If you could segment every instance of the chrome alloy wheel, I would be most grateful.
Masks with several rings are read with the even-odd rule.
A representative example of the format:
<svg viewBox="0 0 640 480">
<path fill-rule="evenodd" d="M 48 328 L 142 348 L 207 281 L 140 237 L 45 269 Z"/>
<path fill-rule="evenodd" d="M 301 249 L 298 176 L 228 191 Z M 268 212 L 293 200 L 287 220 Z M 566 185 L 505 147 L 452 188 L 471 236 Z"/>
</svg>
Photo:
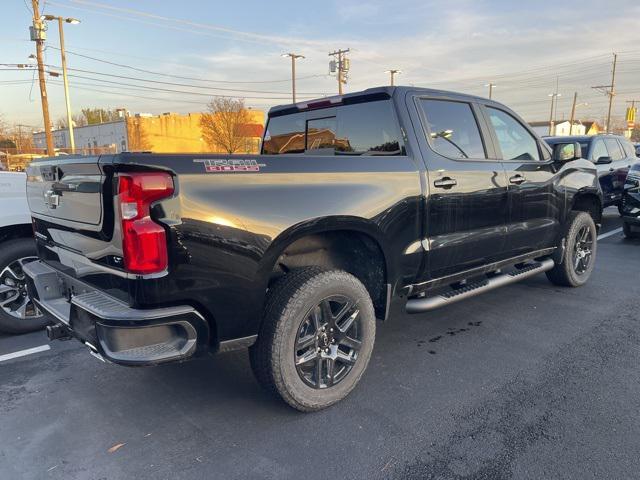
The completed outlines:
<svg viewBox="0 0 640 480">
<path fill-rule="evenodd" d="M 581 275 L 585 273 L 588 269 L 592 258 L 593 246 L 593 236 L 591 230 L 588 225 L 584 225 L 579 231 L 576 237 L 573 259 L 574 261 L 574 270 L 576 274 Z"/>
<path fill-rule="evenodd" d="M 352 300 L 342 295 L 336 295 L 325 298 L 309 312 L 302 322 L 298 330 L 294 352 L 296 371 L 305 384 L 315 389 L 322 389 L 334 386 L 347 376 L 357 361 L 358 353 L 362 345 L 362 331 L 359 318 L 360 309 Z"/>
<path fill-rule="evenodd" d="M 35 305 L 27 293 L 25 275 L 23 271 L 23 266 L 38 259 L 32 256 L 17 259 L 5 267 L 0 273 L 0 308 L 9 315 L 15 318 L 26 320 L 39 318 L 43 316 L 42 312 Z"/>
</svg>

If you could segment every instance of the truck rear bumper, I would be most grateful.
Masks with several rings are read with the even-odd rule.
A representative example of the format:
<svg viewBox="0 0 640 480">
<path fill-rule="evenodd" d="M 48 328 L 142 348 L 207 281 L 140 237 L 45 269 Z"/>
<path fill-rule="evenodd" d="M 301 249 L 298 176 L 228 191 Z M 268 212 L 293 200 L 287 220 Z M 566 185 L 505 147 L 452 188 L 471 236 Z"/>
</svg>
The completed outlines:
<svg viewBox="0 0 640 480">
<path fill-rule="evenodd" d="M 196 310 L 189 306 L 169 307 L 149 310 L 135 309 L 92 287 L 53 268 L 40 260 L 24 266 L 29 293 L 39 307 L 55 320 L 56 337 L 69 335 L 76 338 L 89 347 L 94 355 L 114 363 L 126 365 L 151 365 L 188 359 L 206 347 L 209 335 L 207 322 Z"/>
</svg>

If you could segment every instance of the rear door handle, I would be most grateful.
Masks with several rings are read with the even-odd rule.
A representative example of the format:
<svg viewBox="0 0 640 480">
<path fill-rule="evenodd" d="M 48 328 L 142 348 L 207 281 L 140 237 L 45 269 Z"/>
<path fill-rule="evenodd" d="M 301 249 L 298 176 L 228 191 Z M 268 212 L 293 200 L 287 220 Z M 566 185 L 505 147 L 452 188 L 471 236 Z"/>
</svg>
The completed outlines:
<svg viewBox="0 0 640 480">
<path fill-rule="evenodd" d="M 442 177 L 444 178 L 434 181 L 434 186 L 438 188 L 450 189 L 451 188 L 457 185 L 457 181 L 456 180 L 449 177 Z"/>
<path fill-rule="evenodd" d="M 526 179 L 523 175 L 518 174 L 509 178 L 510 183 L 518 185 L 523 183 L 527 180 Z"/>
</svg>

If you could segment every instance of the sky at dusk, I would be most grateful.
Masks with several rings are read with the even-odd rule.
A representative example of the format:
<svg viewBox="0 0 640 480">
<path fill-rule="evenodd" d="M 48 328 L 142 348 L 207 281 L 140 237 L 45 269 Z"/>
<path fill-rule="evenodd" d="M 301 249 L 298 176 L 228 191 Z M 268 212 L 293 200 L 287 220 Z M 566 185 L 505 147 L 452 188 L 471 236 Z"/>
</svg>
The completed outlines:
<svg viewBox="0 0 640 480">
<path fill-rule="evenodd" d="M 71 99 L 74 112 L 84 107 L 124 107 L 133 112 L 153 113 L 203 111 L 208 100 L 216 94 L 243 97 L 248 105 L 259 108 L 290 102 L 290 62 L 280 54 L 291 51 L 307 56 L 297 64 L 299 100 L 336 94 L 338 82 L 328 74 L 328 51 L 350 47 L 351 70 L 346 92 L 388 84 L 388 68 L 402 69 L 396 83 L 487 95 L 486 83 L 495 83 L 494 98 L 514 108 L 529 121 L 549 119 L 549 94 L 559 87 L 558 118 L 568 117 L 574 90 L 579 94 L 579 117 L 601 119 L 606 112 L 607 97 L 590 87 L 610 84 L 612 52 L 619 54 L 615 115 L 623 115 L 626 100 L 640 99 L 640 3 L 636 0 L 537 2 L 462 0 L 454 2 L 435 0 L 385 2 L 349 0 L 315 2 L 271 1 L 226 2 L 195 0 L 170 1 L 78 0 L 51 0 L 44 3 L 44 13 L 80 18 L 81 24 L 65 26 L 71 86 Z M 0 112 L 6 122 L 41 126 L 40 98 L 33 71 L 0 71 Z M 31 22 L 30 1 L 3 0 L 3 27 L 0 31 L 0 63 L 26 63 L 34 48 L 27 29 Z M 53 121 L 65 115 L 61 80 L 52 78 L 48 85 Z M 60 64 L 57 24 L 49 25 L 46 62 L 54 72 Z"/>
</svg>

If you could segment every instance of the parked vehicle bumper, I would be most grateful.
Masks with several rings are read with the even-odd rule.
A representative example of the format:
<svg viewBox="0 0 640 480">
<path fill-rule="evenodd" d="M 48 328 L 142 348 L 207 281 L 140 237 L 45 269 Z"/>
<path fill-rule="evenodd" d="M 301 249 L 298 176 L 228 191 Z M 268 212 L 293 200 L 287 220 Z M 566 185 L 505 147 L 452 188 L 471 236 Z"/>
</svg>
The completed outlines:
<svg viewBox="0 0 640 480">
<path fill-rule="evenodd" d="M 24 266 L 28 292 L 38 307 L 50 315 L 56 324 L 49 329 L 50 338 L 73 337 L 85 344 L 97 358 L 124 365 L 152 365 L 185 360 L 208 349 L 209 327 L 203 317 L 191 306 L 179 306 L 154 309 L 135 309 L 92 287 L 53 268 L 42 261 L 36 261 Z"/>
</svg>

